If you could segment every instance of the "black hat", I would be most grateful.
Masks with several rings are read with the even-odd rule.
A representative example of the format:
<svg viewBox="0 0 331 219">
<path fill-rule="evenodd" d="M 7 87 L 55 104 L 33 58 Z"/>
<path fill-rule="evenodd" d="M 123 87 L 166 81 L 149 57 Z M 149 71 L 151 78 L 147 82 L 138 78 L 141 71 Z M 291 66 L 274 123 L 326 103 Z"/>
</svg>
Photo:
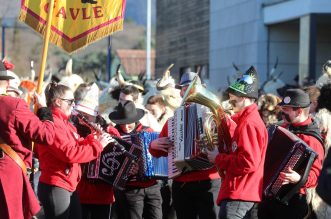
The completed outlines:
<svg viewBox="0 0 331 219">
<path fill-rule="evenodd" d="M 134 123 L 138 121 L 143 117 L 145 113 L 144 110 L 136 108 L 134 103 L 131 101 L 125 101 L 122 106 L 121 102 L 115 107 L 115 111 L 111 112 L 109 115 L 109 119 L 116 124 L 129 124 Z"/>
<path fill-rule="evenodd" d="M 193 80 L 196 75 L 197 77 L 197 73 L 191 72 L 187 72 L 185 73 L 181 76 L 180 83 L 175 85 L 175 88 L 180 89 L 185 86 L 189 85 Z M 201 84 L 201 81 L 199 75 L 197 79 L 197 84 Z"/>
<path fill-rule="evenodd" d="M 281 103 L 278 105 L 283 106 L 287 106 L 301 108 L 305 108 L 309 106 L 311 102 L 310 101 L 309 95 L 302 90 L 300 89 L 287 89 L 285 93 Z"/>
<path fill-rule="evenodd" d="M 5 80 L 14 79 L 14 77 L 8 75 L 8 73 L 7 69 L 2 61 L 0 61 L 0 80 Z"/>
<path fill-rule="evenodd" d="M 237 96 L 247 97 L 251 98 L 258 99 L 258 80 L 257 73 L 254 67 L 252 65 L 242 76 L 242 77 L 237 79 L 237 81 L 230 85 L 226 92 L 228 92 Z"/>
</svg>

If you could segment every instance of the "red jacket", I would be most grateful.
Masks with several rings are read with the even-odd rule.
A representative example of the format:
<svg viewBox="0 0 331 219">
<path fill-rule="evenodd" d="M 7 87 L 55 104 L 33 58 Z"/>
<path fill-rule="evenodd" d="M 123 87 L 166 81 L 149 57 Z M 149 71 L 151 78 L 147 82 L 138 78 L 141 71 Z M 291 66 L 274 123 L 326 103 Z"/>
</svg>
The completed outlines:
<svg viewBox="0 0 331 219">
<path fill-rule="evenodd" d="M 296 134 L 296 135 L 309 145 L 318 155 L 317 159 L 314 162 L 312 166 L 308 176 L 307 181 L 304 186 L 300 189 L 300 193 L 302 194 L 306 194 L 306 188 L 316 187 L 317 185 L 317 181 L 321 171 L 324 158 L 324 150 L 323 146 L 315 137 L 308 135 L 300 134 Z M 305 126 L 313 122 L 312 121 L 312 120 L 313 119 L 309 118 L 305 121 L 300 123 L 290 124 L 295 127 L 304 126 Z"/>
<path fill-rule="evenodd" d="M 85 139 L 80 138 L 75 128 L 68 120 L 69 118 L 62 113 L 59 109 L 54 109 L 52 112 L 53 114 L 55 130 L 55 138 L 54 143 L 49 145 L 41 144 L 36 145 L 36 151 L 39 158 L 41 173 L 40 182 L 51 185 L 57 186 L 65 189 L 71 192 L 75 191 L 78 183 L 81 177 L 81 172 L 80 163 L 86 163 L 96 158 L 100 155 L 103 148 L 99 142 L 95 139 L 93 134 L 88 135 Z"/>
<path fill-rule="evenodd" d="M 257 202 L 261 201 L 263 189 L 263 182 L 264 162 L 267 146 L 268 136 L 266 128 L 258 112 L 257 105 L 254 104 L 245 108 L 240 112 L 234 115 L 232 118 L 236 122 L 237 126 L 232 139 L 232 152 L 229 154 L 221 154 L 217 155 L 215 163 L 219 168 L 225 172 L 225 176 L 222 182 L 217 201 L 218 205 L 222 200 L 227 199 L 249 201 Z"/>
<path fill-rule="evenodd" d="M 113 190 L 113 186 L 101 180 L 97 180 L 91 181 L 83 177 L 81 181 L 79 183 L 77 187 L 77 191 L 80 199 L 81 204 L 110 204 L 115 202 L 114 192 Z M 112 135 L 113 136 L 120 137 L 120 135 L 118 131 L 114 128 L 110 126 L 107 129 L 108 133 Z"/>
<path fill-rule="evenodd" d="M 30 110 L 24 100 L 8 96 L 0 96 L 1 107 L 0 114 L 0 136 L 24 161 L 27 167 L 31 167 L 32 156 L 31 149 L 31 141 L 47 144 L 52 144 L 54 140 L 54 123 L 49 121 L 41 122 Z M 17 219 L 30 218 L 37 213 L 40 209 L 39 203 L 34 193 L 27 177 L 25 176 L 20 168 L 12 159 L 5 155 L 3 158 L 0 158 L 0 200 L 5 200 L 5 204 L 0 205 L 0 218 L 7 219 Z"/>
<path fill-rule="evenodd" d="M 207 180 L 219 179 L 220 177 L 215 166 L 212 168 L 206 170 L 194 171 L 193 171 L 181 174 L 181 175 L 173 179 L 174 181 L 183 182 L 189 182 Z M 151 154 L 155 157 L 168 156 L 168 153 L 158 150 L 153 149 L 149 146 L 149 150 Z M 168 120 L 163 127 L 159 137 L 168 137 Z M 228 126 L 230 129 L 230 135 L 232 136 L 234 132 L 234 129 L 236 125 L 229 119 L 226 121 L 228 122 Z"/>
<path fill-rule="evenodd" d="M 54 126 L 53 122 L 47 121 L 41 122 L 37 116 L 31 112 L 26 103 L 23 99 L 10 97 L 11 96 L 0 96 L 0 101 L 2 106 L 0 112 L 0 135 L 3 140 L 14 149 L 17 154 L 23 159 L 27 167 L 31 167 L 32 162 L 31 141 L 38 143 L 48 144 L 52 144 L 54 140 Z"/>
</svg>

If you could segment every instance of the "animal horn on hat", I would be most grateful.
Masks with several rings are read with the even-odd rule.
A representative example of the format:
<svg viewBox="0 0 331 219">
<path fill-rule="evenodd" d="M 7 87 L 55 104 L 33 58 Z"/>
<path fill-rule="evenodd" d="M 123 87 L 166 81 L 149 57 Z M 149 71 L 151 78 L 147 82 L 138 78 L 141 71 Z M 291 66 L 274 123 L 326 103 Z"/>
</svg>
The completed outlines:
<svg viewBox="0 0 331 219">
<path fill-rule="evenodd" d="M 32 59 L 30 62 L 30 77 L 31 81 L 34 81 L 35 80 L 35 76 L 36 74 L 34 68 L 34 62 Z"/>
<path fill-rule="evenodd" d="M 51 82 L 53 74 L 52 73 L 52 69 L 50 69 L 46 72 L 48 73 L 46 78 L 44 79 L 44 83 L 47 84 Z"/>
<path fill-rule="evenodd" d="M 70 76 L 68 75 L 72 75 L 72 72 L 73 60 L 70 58 L 67 63 L 66 66 L 65 75 Z"/>
<path fill-rule="evenodd" d="M 174 66 L 173 62 L 172 64 L 170 64 L 168 68 L 164 71 L 162 78 L 157 82 L 156 86 L 157 90 L 162 90 L 167 89 L 167 88 L 172 86 L 172 85 L 169 80 L 171 76 L 170 75 L 170 69 Z"/>
<path fill-rule="evenodd" d="M 121 64 L 118 64 L 116 72 L 116 78 L 118 82 L 121 87 L 124 86 L 129 85 L 129 83 L 125 81 L 120 71 Z"/>
</svg>

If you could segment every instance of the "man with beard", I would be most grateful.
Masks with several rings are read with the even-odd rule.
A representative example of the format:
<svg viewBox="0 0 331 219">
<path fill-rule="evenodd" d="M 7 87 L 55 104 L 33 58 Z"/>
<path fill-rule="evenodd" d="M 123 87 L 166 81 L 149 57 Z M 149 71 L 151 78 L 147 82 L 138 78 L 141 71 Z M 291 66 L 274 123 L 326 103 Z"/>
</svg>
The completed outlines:
<svg viewBox="0 0 331 219">
<path fill-rule="evenodd" d="M 218 170 L 224 173 L 220 190 L 218 195 L 217 204 L 220 205 L 219 219 L 250 218 L 251 212 L 255 203 L 260 202 L 262 198 L 263 175 L 264 165 L 264 160 L 266 152 L 268 136 L 265 126 L 259 114 L 257 104 L 255 103 L 258 97 L 258 85 L 257 72 L 253 66 L 248 69 L 244 75 L 231 85 L 227 90 L 230 98 L 229 101 L 233 107 L 235 114 L 231 117 L 237 125 L 231 140 L 231 146 L 226 153 L 219 153 L 218 149 L 208 152 L 208 159 L 218 167 Z"/>
<path fill-rule="evenodd" d="M 310 103 L 309 95 L 300 89 L 288 89 L 285 93 L 284 97 L 280 105 L 282 109 L 282 116 L 284 120 L 284 125 L 282 125 L 304 141 L 318 154 L 318 158 L 314 162 L 309 173 L 307 181 L 303 187 L 289 200 L 289 204 L 285 205 L 272 198 L 271 199 L 267 198 L 262 201 L 259 206 L 259 218 L 266 218 L 270 219 L 277 218 L 289 218 L 293 219 L 298 218 L 304 218 L 308 212 L 308 208 L 306 196 L 306 189 L 314 187 L 317 185 L 317 180 L 321 170 L 324 156 L 323 140 L 322 139 L 317 125 L 309 115 Z M 291 183 L 294 184 L 300 181 L 301 177 L 297 172 L 289 168 L 286 172 L 281 172 L 280 175 L 283 181 L 283 185 Z"/>
</svg>

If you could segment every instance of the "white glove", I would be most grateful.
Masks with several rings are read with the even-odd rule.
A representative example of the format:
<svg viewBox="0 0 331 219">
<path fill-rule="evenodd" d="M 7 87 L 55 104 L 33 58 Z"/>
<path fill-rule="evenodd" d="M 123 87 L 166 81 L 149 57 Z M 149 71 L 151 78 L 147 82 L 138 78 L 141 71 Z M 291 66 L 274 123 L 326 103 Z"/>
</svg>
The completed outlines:
<svg viewBox="0 0 331 219">
<path fill-rule="evenodd" d="M 210 151 L 211 150 L 207 150 L 207 155 L 209 162 L 214 163 L 215 163 L 216 156 L 219 154 L 218 148 L 216 147 L 215 146 L 214 150 Z"/>
</svg>

